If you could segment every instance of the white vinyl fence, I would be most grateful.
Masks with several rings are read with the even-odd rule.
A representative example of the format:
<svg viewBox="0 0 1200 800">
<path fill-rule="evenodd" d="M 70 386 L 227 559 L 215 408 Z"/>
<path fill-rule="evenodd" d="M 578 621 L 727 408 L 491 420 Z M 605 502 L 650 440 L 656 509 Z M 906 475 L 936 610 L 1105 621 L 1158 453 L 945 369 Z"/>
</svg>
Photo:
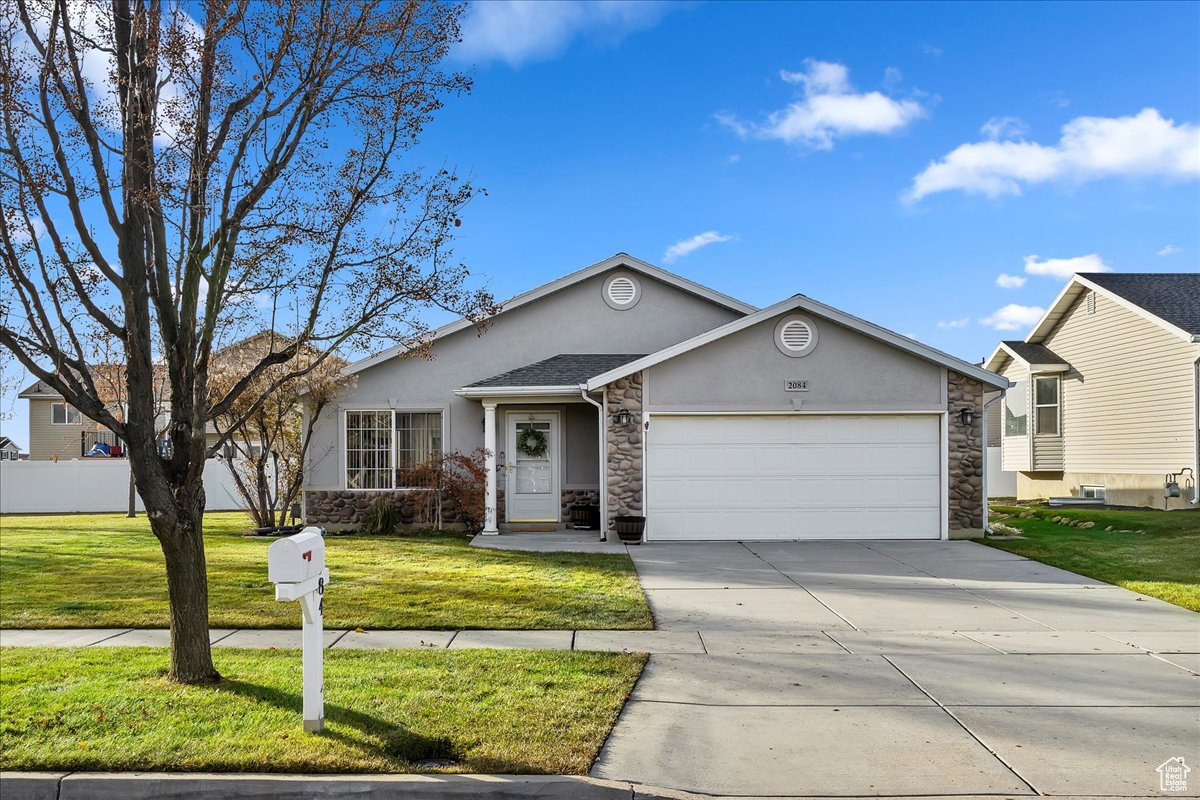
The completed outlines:
<svg viewBox="0 0 1200 800">
<path fill-rule="evenodd" d="M 128 505 L 129 464 L 125 458 L 105 459 L 75 459 L 58 461 L 0 461 L 0 513 L 126 512 Z M 208 510 L 233 510 L 243 507 L 226 463 L 218 459 L 209 459 L 205 465 L 204 480 Z M 144 510 L 139 496 L 136 500 L 137 511 Z"/>
<path fill-rule="evenodd" d="M 1001 497 L 1015 497 L 1017 493 L 1017 472 L 1002 470 L 1001 447 L 987 447 L 986 460 L 987 480 L 987 488 L 989 499 Z"/>
</svg>

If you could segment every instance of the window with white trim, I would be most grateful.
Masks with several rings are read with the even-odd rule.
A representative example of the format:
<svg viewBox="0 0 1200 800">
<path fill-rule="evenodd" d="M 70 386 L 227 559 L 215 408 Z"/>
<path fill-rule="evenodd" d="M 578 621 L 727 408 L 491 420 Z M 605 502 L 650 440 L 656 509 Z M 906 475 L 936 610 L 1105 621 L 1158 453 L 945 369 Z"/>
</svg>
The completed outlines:
<svg viewBox="0 0 1200 800">
<path fill-rule="evenodd" d="M 1004 436 L 1027 436 L 1028 399 L 1026 391 L 1026 383 L 1022 381 L 1015 381 L 1005 394 L 1003 403 L 1005 412 L 1004 427 Z"/>
<path fill-rule="evenodd" d="M 346 437 L 345 441 L 346 487 L 352 489 L 388 489 L 421 488 L 424 482 L 418 473 L 419 469 L 439 459 L 443 452 L 442 411 L 365 410 L 346 412 Z"/>
<path fill-rule="evenodd" d="M 80 412 L 72 406 L 66 403 L 56 402 L 51 404 L 51 420 L 52 424 L 61 425 L 77 425 L 82 423 L 82 416 Z"/>
<path fill-rule="evenodd" d="M 1055 377 L 1039 377 L 1034 379 L 1034 399 L 1035 435 L 1059 436 L 1059 399 L 1060 389 L 1059 378 Z"/>
<path fill-rule="evenodd" d="M 1080 485 L 1079 498 L 1105 500 L 1105 486 L 1101 485 Z"/>
</svg>

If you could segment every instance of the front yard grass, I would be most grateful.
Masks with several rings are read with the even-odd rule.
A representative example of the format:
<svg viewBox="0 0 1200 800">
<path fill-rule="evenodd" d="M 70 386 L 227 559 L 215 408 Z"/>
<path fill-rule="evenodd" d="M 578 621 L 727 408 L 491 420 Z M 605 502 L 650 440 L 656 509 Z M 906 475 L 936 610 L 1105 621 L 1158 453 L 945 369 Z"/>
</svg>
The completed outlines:
<svg viewBox="0 0 1200 800">
<path fill-rule="evenodd" d="M 650 629 L 652 620 L 630 558 L 615 554 L 528 553 L 471 548 L 465 536 L 448 534 L 401 537 L 329 536 L 326 556 L 332 579 L 325 602 L 326 628 L 407 629 Z M 8 515 L 0 517 L 0 628 L 124 627 L 165 628 L 169 623 L 163 557 L 144 515 L 129 520 L 122 515 Z M 239 512 L 215 512 L 204 515 L 210 599 L 210 625 L 216 628 L 296 627 L 300 622 L 295 604 L 276 602 L 267 575 L 266 555 L 270 540 L 242 538 L 250 519 Z"/>
<path fill-rule="evenodd" d="M 585 774 L 596 757 L 645 662 L 643 655 L 573 652 L 471 650 L 453 651 L 327 651 L 326 656 L 326 731 L 321 734 L 305 734 L 301 723 L 300 651 L 222 650 L 215 657 L 225 680 L 215 686 L 180 686 L 166 682 L 167 651 L 161 648 L 5 648 L 0 651 L 0 770 L 128 770 L 298 772 L 456 772 Z"/>
<path fill-rule="evenodd" d="M 1003 540 L 987 539 L 988 545 L 1110 583 L 1196 611 L 1200 611 L 1200 512 L 1072 508 L 1062 509 L 1043 506 L 1017 506 L 992 504 L 992 520 L 1019 529 L 1025 539 Z M 1081 529 L 1052 522 L 1054 516 L 1095 523 L 1095 528 Z M 1033 511 L 1036 516 L 1022 519 L 1015 515 Z"/>
</svg>

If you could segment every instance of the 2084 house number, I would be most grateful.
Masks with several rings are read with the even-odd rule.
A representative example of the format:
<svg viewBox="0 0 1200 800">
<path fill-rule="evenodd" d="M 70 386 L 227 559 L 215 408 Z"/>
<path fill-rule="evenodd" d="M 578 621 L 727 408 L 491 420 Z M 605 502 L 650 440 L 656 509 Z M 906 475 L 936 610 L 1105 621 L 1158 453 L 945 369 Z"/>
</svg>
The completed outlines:
<svg viewBox="0 0 1200 800">
<path fill-rule="evenodd" d="M 809 390 L 808 381 L 803 379 L 785 379 L 785 391 L 792 392 L 803 392 Z"/>
</svg>

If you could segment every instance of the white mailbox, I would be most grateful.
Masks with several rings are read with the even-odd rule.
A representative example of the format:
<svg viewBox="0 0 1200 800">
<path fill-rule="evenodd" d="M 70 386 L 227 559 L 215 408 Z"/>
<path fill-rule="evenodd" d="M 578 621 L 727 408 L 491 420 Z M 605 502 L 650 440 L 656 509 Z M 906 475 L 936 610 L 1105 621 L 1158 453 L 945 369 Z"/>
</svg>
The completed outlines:
<svg viewBox="0 0 1200 800">
<path fill-rule="evenodd" d="M 320 529 L 310 527 L 297 534 L 273 542 L 268 551 L 268 579 L 275 583 L 300 583 L 319 576 L 325 567 L 325 542 Z"/>
<path fill-rule="evenodd" d="M 273 542 L 268 551 L 268 578 L 276 584 L 276 599 L 280 601 L 299 600 L 303 615 L 302 638 L 303 719 L 305 731 L 323 731 L 323 596 L 329 581 L 329 573 L 325 565 L 324 530 L 309 526 L 297 534 Z"/>
</svg>

